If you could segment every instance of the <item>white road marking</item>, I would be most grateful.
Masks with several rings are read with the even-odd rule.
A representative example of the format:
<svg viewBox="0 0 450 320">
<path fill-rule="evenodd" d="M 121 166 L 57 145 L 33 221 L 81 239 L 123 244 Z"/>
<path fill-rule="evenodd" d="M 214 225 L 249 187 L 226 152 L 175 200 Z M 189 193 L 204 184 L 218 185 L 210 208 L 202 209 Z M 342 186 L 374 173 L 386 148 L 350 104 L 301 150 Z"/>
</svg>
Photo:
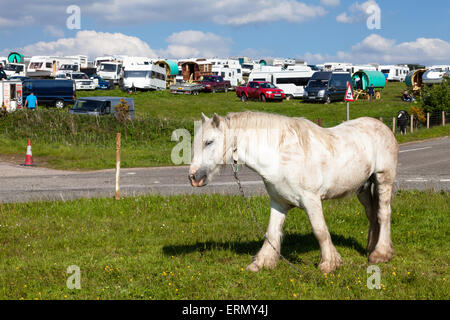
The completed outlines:
<svg viewBox="0 0 450 320">
<path fill-rule="evenodd" d="M 450 179 L 441 179 L 440 182 L 450 182 Z"/>
<path fill-rule="evenodd" d="M 135 175 L 137 173 L 133 172 L 129 172 L 126 174 L 131 175 Z"/>
<path fill-rule="evenodd" d="M 419 148 L 404 150 L 399 151 L 399 153 L 401 153 L 415 151 L 429 149 L 432 147 L 422 147 L 424 148 Z"/>
<path fill-rule="evenodd" d="M 418 178 L 413 178 L 415 179 L 409 179 L 405 181 L 407 182 L 425 182 L 429 181 L 428 179 Z"/>
</svg>

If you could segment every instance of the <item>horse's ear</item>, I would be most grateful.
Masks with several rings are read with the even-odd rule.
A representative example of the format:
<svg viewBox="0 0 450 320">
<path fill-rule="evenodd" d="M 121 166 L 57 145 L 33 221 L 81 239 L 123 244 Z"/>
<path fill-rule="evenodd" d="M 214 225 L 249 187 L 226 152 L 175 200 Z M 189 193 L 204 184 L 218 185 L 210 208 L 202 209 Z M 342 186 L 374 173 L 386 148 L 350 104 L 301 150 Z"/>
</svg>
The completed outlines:
<svg viewBox="0 0 450 320">
<path fill-rule="evenodd" d="M 203 122 L 205 122 L 210 119 L 202 112 L 201 114 Z"/>
<path fill-rule="evenodd" d="M 213 127 L 214 125 L 217 129 L 219 127 L 221 119 L 221 117 L 215 113 L 214 114 L 212 120 Z"/>
</svg>

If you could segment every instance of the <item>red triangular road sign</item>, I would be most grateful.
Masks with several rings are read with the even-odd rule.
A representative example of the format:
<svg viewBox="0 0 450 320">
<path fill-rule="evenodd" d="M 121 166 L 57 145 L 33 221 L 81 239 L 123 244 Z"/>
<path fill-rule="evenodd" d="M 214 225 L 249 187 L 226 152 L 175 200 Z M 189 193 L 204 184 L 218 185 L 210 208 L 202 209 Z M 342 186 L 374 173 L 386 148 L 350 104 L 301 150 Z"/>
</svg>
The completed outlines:
<svg viewBox="0 0 450 320">
<path fill-rule="evenodd" d="M 355 101 L 353 93 L 352 87 L 350 83 L 347 84 L 347 89 L 345 95 L 345 99 L 343 100 L 350 102 L 348 101 L 353 102 Z"/>
</svg>

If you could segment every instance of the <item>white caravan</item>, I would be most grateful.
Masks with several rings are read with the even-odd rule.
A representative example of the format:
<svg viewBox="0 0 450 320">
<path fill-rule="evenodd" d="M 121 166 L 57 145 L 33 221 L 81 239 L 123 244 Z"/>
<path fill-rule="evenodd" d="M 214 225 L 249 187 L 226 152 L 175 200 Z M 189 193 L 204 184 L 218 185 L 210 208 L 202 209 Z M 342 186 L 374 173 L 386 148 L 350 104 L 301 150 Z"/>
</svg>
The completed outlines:
<svg viewBox="0 0 450 320">
<path fill-rule="evenodd" d="M 231 87 L 236 87 L 243 83 L 243 81 L 242 70 L 238 62 L 237 66 L 239 67 L 231 67 L 227 65 L 213 65 L 212 68 L 212 74 L 221 76 L 225 80 L 230 81 Z"/>
<path fill-rule="evenodd" d="M 380 72 L 384 73 L 388 81 L 397 81 L 401 82 L 405 81 L 405 79 L 410 70 L 409 70 L 408 66 L 404 65 L 381 65 L 377 68 Z"/>
<path fill-rule="evenodd" d="M 59 65 L 59 58 L 54 57 L 42 56 L 33 56 L 30 60 L 27 70 L 27 76 L 32 77 L 50 77 L 55 76 Z"/>
<path fill-rule="evenodd" d="M 277 87 L 283 90 L 287 97 L 296 98 L 303 98 L 304 89 L 307 84 L 309 80 L 315 72 L 310 67 L 297 65 L 295 66 L 290 66 L 291 70 L 278 70 L 256 71 L 251 73 L 249 77 L 249 81 L 268 81 L 273 83 Z M 268 67 L 264 67 L 261 69 L 268 69 Z"/>
<path fill-rule="evenodd" d="M 124 73 L 123 81 L 123 85 L 125 89 L 129 89 L 136 88 L 134 89 L 153 90 L 162 90 L 166 89 L 166 72 L 165 68 L 152 64 L 147 65 L 134 65 L 130 67 L 125 68 Z"/>
<path fill-rule="evenodd" d="M 330 62 L 323 64 L 323 71 L 341 71 L 351 72 L 352 64 L 348 63 Z"/>
</svg>

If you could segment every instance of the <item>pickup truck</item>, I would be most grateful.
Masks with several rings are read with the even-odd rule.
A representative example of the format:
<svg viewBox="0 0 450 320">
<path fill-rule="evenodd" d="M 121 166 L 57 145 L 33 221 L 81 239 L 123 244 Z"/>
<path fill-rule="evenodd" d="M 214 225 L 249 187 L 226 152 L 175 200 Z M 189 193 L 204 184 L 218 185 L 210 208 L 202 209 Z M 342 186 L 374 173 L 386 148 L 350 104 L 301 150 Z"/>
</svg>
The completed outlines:
<svg viewBox="0 0 450 320">
<path fill-rule="evenodd" d="M 282 101 L 285 97 L 285 93 L 280 89 L 270 82 L 262 81 L 249 81 L 246 86 L 240 86 L 236 88 L 236 95 L 240 98 L 242 102 L 246 102 L 249 99 L 256 99 L 260 101 L 265 102 L 269 100 L 275 100 Z"/>
<path fill-rule="evenodd" d="M 222 76 L 214 75 L 210 76 L 205 76 L 201 82 L 199 83 L 204 87 L 203 91 L 207 92 L 211 92 L 215 93 L 217 91 L 222 91 L 227 92 L 231 88 L 231 84 L 229 80 L 224 80 Z"/>
</svg>

